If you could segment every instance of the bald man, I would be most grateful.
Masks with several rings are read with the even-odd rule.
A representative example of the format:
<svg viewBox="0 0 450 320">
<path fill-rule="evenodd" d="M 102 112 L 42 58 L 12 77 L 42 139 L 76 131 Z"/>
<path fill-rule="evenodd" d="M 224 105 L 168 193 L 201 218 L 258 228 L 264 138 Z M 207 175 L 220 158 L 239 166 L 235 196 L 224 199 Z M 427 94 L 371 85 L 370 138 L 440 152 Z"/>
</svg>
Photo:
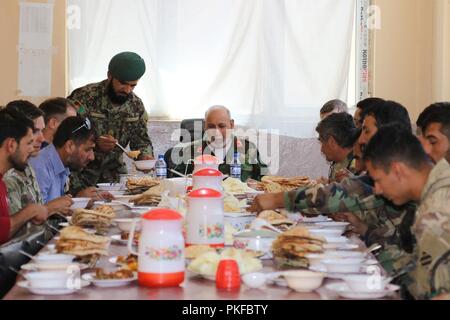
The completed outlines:
<svg viewBox="0 0 450 320">
<path fill-rule="evenodd" d="M 205 133 L 203 139 L 186 144 L 180 144 L 173 149 L 172 153 L 166 160 L 168 164 L 168 168 L 173 169 L 179 172 L 186 172 L 186 165 L 188 166 L 187 171 L 189 175 L 193 170 L 193 164 L 188 164 L 190 160 L 202 155 L 213 155 L 224 162 L 218 168 L 223 174 L 230 174 L 230 163 L 232 163 L 235 151 L 239 153 L 242 166 L 241 180 L 245 182 L 249 179 L 260 180 L 262 176 L 266 174 L 267 167 L 261 160 L 257 147 L 246 139 L 235 137 L 234 132 L 235 124 L 230 112 L 225 106 L 213 106 L 206 111 L 205 118 Z"/>
</svg>

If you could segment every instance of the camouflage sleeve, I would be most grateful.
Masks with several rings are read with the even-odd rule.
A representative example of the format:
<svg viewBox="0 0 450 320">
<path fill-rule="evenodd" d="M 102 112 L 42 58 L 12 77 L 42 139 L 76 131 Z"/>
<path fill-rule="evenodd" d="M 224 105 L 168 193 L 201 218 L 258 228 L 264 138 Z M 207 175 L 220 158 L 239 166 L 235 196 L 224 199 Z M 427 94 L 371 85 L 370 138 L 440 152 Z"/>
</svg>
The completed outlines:
<svg viewBox="0 0 450 320">
<path fill-rule="evenodd" d="M 131 150 L 141 150 L 141 156 L 154 156 L 153 146 L 150 138 L 148 133 L 148 129 L 147 125 L 148 121 L 148 115 L 141 101 L 140 103 L 142 106 L 143 111 L 138 121 L 136 121 L 133 129 L 132 130 L 133 134 L 130 140 L 130 146 Z"/>
<path fill-rule="evenodd" d="M 410 275 L 416 281 L 410 285 L 409 289 L 412 295 L 417 299 L 429 299 L 441 294 L 450 292 L 450 215 L 448 214 L 429 212 L 421 216 L 417 222 L 415 227 L 415 231 L 417 243 L 416 254 L 416 266 Z"/>
<path fill-rule="evenodd" d="M 301 188 L 297 190 L 289 192 L 285 194 L 285 206 L 288 211 L 301 211 L 307 214 L 315 214 L 319 213 L 326 214 L 330 214 L 342 212 L 353 212 L 361 210 L 360 203 L 362 199 L 369 197 L 372 193 L 372 188 L 361 181 L 357 178 L 346 179 L 340 183 L 334 183 L 326 185 L 321 184 L 311 187 Z"/>
<path fill-rule="evenodd" d="M 23 209 L 22 198 L 22 196 L 25 196 L 24 192 L 22 192 L 22 189 L 19 183 L 15 177 L 11 176 L 5 176 L 4 179 L 3 179 L 7 187 L 9 204 L 10 215 L 14 215 L 18 212 Z"/>
</svg>

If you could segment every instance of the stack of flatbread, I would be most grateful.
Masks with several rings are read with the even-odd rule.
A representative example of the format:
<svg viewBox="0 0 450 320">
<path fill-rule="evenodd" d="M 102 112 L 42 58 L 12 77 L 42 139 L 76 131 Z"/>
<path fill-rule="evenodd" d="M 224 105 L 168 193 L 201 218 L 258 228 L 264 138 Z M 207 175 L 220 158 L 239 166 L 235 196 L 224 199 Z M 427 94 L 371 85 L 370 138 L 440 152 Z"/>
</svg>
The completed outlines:
<svg viewBox="0 0 450 320">
<path fill-rule="evenodd" d="M 146 191 L 155 186 L 160 185 L 160 181 L 155 179 L 156 178 L 150 177 L 145 176 L 143 177 L 137 177 L 129 178 L 126 183 L 126 186 L 128 190 L 131 194 L 140 194 Z"/>
<path fill-rule="evenodd" d="M 100 233 L 106 233 L 106 232 L 112 224 L 112 220 L 116 217 L 114 209 L 110 206 L 106 205 L 102 205 L 93 210 L 81 209 L 76 209 L 73 214 L 71 222 L 74 226 L 87 227 L 93 227 Z"/>
<path fill-rule="evenodd" d="M 283 231 L 287 231 L 294 224 L 292 221 L 282 214 L 272 210 L 265 210 L 258 215 L 258 218 L 266 220 L 268 223 Z"/>
<path fill-rule="evenodd" d="M 158 205 L 161 201 L 161 195 L 163 191 L 163 188 L 161 184 L 159 184 L 152 187 L 145 192 L 131 199 L 130 201 L 136 205 L 147 206 L 158 206 Z"/>
<path fill-rule="evenodd" d="M 309 253 L 323 253 L 323 245 L 325 242 L 325 238 L 311 235 L 308 229 L 300 227 L 296 227 L 281 234 L 272 244 L 272 249 L 276 265 L 280 268 L 287 268 L 291 267 L 298 268 L 309 268 L 309 262 L 306 256 Z"/>
<path fill-rule="evenodd" d="M 70 226 L 61 230 L 60 237 L 56 243 L 56 249 L 58 253 L 69 254 L 84 259 L 85 262 L 90 262 L 97 261 L 101 255 L 108 255 L 108 248 L 110 243 L 110 239 L 106 237 L 89 234 L 81 228 L 76 226 Z"/>
<path fill-rule="evenodd" d="M 268 193 L 286 192 L 294 190 L 303 187 L 308 187 L 313 186 L 317 183 L 308 177 L 304 176 L 288 178 L 275 176 L 266 176 L 262 178 L 262 181 L 258 185 L 258 189 Z"/>
</svg>

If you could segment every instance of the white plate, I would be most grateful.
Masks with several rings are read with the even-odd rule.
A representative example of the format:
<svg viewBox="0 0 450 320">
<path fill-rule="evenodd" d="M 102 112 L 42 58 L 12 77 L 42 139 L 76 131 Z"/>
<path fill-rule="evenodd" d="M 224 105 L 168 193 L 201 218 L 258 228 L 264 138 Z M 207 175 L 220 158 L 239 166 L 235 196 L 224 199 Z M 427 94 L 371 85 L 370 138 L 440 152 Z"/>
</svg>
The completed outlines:
<svg viewBox="0 0 450 320">
<path fill-rule="evenodd" d="M 394 293 L 400 289 L 400 287 L 395 285 L 390 284 L 386 286 L 385 290 L 378 291 L 364 292 L 359 292 L 351 290 L 348 285 L 344 281 L 339 283 L 335 283 L 326 285 L 325 288 L 330 291 L 334 292 L 344 298 L 351 299 L 367 300 L 368 299 L 380 299 L 385 297 Z"/>
<path fill-rule="evenodd" d="M 300 220 L 300 222 L 313 223 L 324 222 L 331 221 L 333 220 L 325 216 L 321 215 L 320 216 L 314 217 L 305 217 L 303 216 Z"/>
<path fill-rule="evenodd" d="M 88 281 L 92 283 L 96 286 L 105 288 L 116 287 L 125 286 L 136 280 L 137 280 L 138 276 L 137 272 L 132 273 L 134 274 L 133 278 L 127 279 L 121 279 L 101 280 L 96 280 L 95 277 L 95 273 L 89 273 L 82 275 L 82 279 Z"/>
<path fill-rule="evenodd" d="M 72 294 L 80 290 L 85 287 L 89 286 L 90 282 L 88 281 L 82 280 L 81 283 L 81 288 L 79 289 L 71 289 L 67 288 L 55 289 L 50 289 L 46 288 L 46 289 L 32 287 L 28 281 L 20 281 L 16 284 L 20 287 L 28 290 L 32 293 L 38 295 L 63 295 Z"/>
<path fill-rule="evenodd" d="M 316 264 L 313 266 L 309 267 L 309 270 L 317 272 L 325 273 L 327 278 L 334 279 L 342 279 L 346 276 L 351 275 L 366 275 L 369 274 L 365 272 L 365 268 L 363 266 L 359 273 L 351 272 L 335 273 L 337 272 L 328 272 L 326 267 L 322 264 Z"/>
<path fill-rule="evenodd" d="M 46 271 L 55 270 L 62 270 L 66 269 L 70 266 L 77 266 L 80 270 L 84 270 L 89 268 L 88 264 L 83 264 L 75 263 L 68 265 L 63 265 L 59 264 L 59 265 L 54 264 L 54 265 L 50 264 L 46 265 L 41 265 L 34 263 L 29 263 L 24 265 L 23 266 L 22 264 L 21 269 L 27 271 L 31 271 L 48 270 Z"/>
</svg>

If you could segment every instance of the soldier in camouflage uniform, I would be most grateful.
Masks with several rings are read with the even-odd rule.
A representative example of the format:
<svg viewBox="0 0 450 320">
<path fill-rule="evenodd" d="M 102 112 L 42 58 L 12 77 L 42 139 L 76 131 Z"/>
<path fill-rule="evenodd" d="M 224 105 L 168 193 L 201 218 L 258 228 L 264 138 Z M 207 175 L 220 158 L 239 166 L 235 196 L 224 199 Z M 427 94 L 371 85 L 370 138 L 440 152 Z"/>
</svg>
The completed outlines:
<svg viewBox="0 0 450 320">
<path fill-rule="evenodd" d="M 388 127 L 380 130 L 371 141 L 368 146 L 364 158 L 370 173 L 376 182 L 375 189 L 377 194 L 383 194 L 397 204 L 401 204 L 411 200 L 419 202 L 414 224 L 412 230 L 416 240 L 416 246 L 412 257 L 413 267 L 409 274 L 409 292 L 417 299 L 428 299 L 438 295 L 450 292 L 450 169 L 449 163 L 444 159 L 433 166 L 417 138 L 409 132 L 399 130 L 394 127 Z"/>
<path fill-rule="evenodd" d="M 24 170 L 20 171 L 16 169 L 12 169 L 7 172 L 3 179 L 8 191 L 9 210 L 12 217 L 24 210 L 31 211 L 42 206 L 42 210 L 48 210 L 49 217 L 56 212 L 66 210 L 72 205 L 72 200 L 67 197 L 57 199 L 46 205 L 43 200 L 37 180 L 33 168 L 27 164 Z M 28 101 L 13 101 L 7 105 L 6 109 L 16 111 L 21 113 L 26 117 L 33 121 L 35 128 L 34 134 L 33 149 L 31 157 L 35 157 L 39 154 L 44 137 L 42 132 L 45 125 L 42 111 Z M 28 220 L 14 235 L 13 241 L 17 241 L 28 236 L 44 230 L 45 225 L 37 225 Z"/>
<path fill-rule="evenodd" d="M 355 141 L 360 137 L 355 134 L 357 131 L 352 116 L 347 113 L 335 113 L 328 116 L 319 123 L 316 130 L 319 134 L 319 140 L 321 144 L 321 151 L 325 156 L 327 161 L 330 161 L 331 163 L 328 179 L 322 179 L 328 183 L 333 182 L 337 180 L 337 173 L 343 170 L 348 170 L 354 174 L 355 166 L 353 154 L 353 148 Z"/>
<path fill-rule="evenodd" d="M 78 111 L 82 115 L 90 119 L 99 137 L 96 144 L 95 161 L 91 162 L 81 173 L 73 174 L 71 178 L 71 193 L 75 194 L 85 188 L 94 186 L 98 183 L 107 183 L 118 182 L 121 174 L 127 173 L 123 158 L 123 151 L 115 145 L 116 142 L 125 147 L 129 144 L 131 150 L 141 152 L 139 160 L 153 159 L 153 149 L 151 141 L 148 135 L 147 124 L 148 117 L 142 101 L 132 92 L 145 71 L 145 63 L 136 53 L 124 52 L 113 57 L 109 65 L 108 79 L 99 83 L 91 84 L 75 90 L 68 98 L 73 104 L 81 106 Z"/>
<path fill-rule="evenodd" d="M 221 105 L 210 108 L 206 114 L 205 121 L 205 126 L 207 130 L 217 130 L 223 133 L 214 132 L 211 134 L 216 134 L 216 142 L 220 140 L 220 146 L 217 147 L 208 141 L 207 133 L 204 139 L 194 141 L 191 143 L 178 145 L 174 148 L 169 157 L 165 157 L 169 168 L 180 172 L 189 174 L 193 173 L 194 165 L 192 160 L 201 155 L 212 155 L 217 157 L 223 163 L 219 165 L 219 170 L 225 174 L 230 174 L 230 163 L 232 163 L 235 151 L 240 154 L 241 170 L 241 179 L 244 183 L 249 179 L 260 180 L 262 176 L 267 174 L 267 166 L 261 160 L 257 147 L 246 139 L 238 138 L 231 133 L 234 128 L 234 121 L 231 119 L 229 110 Z M 223 146 L 223 141 L 228 141 L 228 148 Z"/>
</svg>

